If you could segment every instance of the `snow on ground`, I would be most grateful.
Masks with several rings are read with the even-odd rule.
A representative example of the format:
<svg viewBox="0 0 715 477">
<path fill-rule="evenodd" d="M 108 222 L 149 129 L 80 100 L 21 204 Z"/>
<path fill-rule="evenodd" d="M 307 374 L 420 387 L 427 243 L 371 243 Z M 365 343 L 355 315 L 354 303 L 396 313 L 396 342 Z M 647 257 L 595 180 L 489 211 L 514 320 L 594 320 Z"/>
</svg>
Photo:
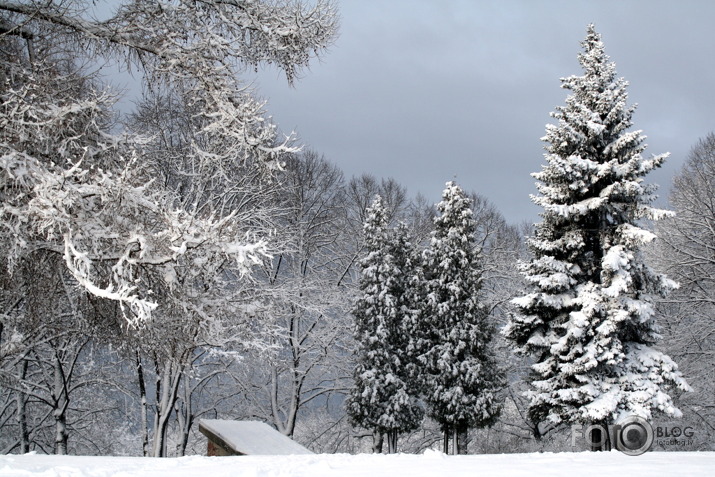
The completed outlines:
<svg viewBox="0 0 715 477">
<path fill-rule="evenodd" d="M 194 456 L 162 459 L 134 457 L 97 457 L 26 455 L 0 455 L 0 475 L 4 477 L 36 476 L 89 477 L 170 476 L 174 477 L 195 476 L 285 477 L 294 476 L 316 477 L 333 476 L 348 477 L 449 476 L 542 476 L 567 477 L 628 475 L 629 477 L 680 476 L 699 477 L 712 476 L 715 468 L 715 452 L 687 453 L 667 452 L 650 452 L 634 458 L 615 451 L 606 453 L 550 453 L 448 456 L 432 450 L 420 455 L 315 455 L 214 457 Z"/>
</svg>

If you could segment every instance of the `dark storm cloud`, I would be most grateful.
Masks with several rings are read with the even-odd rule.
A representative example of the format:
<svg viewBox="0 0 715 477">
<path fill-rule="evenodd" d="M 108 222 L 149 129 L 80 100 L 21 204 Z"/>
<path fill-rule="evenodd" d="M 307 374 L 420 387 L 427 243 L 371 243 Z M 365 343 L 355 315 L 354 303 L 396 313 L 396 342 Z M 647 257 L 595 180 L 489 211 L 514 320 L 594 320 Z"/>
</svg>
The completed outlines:
<svg viewBox="0 0 715 477">
<path fill-rule="evenodd" d="M 671 160 L 650 179 L 661 184 L 663 193 L 694 143 L 715 128 L 715 95 L 711 92 L 715 77 L 715 65 L 712 60 L 715 49 L 715 2 L 694 0 L 677 2 L 653 1 L 387 1 L 343 0 L 339 5 L 342 18 L 340 38 L 322 62 L 316 63 L 291 90 L 275 71 L 262 71 L 255 80 L 259 93 L 269 100 L 268 109 L 283 130 L 296 129 L 304 143 L 338 163 L 349 176 L 366 172 L 382 177 L 393 177 L 415 193 L 420 192 L 437 201 L 445 181 L 456 178 L 459 183 L 490 198 L 511 222 L 536 221 L 538 210 L 527 197 L 536 191 L 530 173 L 539 169 L 543 161 L 541 138 L 553 107 L 564 103 L 567 92 L 560 89 L 559 77 L 581 73 L 576 57 L 588 23 L 594 22 L 619 73 L 630 82 L 630 101 L 639 103 L 634 126 L 648 135 L 648 155 L 671 151 Z"/>
</svg>

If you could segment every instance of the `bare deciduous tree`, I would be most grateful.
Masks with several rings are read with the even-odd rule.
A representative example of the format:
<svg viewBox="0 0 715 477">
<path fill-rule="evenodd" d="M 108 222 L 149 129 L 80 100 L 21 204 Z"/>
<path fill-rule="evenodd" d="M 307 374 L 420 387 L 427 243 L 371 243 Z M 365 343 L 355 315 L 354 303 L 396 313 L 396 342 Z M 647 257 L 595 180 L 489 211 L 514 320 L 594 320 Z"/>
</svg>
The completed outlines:
<svg viewBox="0 0 715 477">
<path fill-rule="evenodd" d="M 684 373 L 695 385 L 693 393 L 682 396 L 680 400 L 686 419 L 707 437 L 715 435 L 715 325 L 713 319 L 715 312 L 715 134 L 710 133 L 692 149 L 686 162 L 674 181 L 670 199 L 677 216 L 664 222 L 660 228 L 660 245 L 655 258 L 680 285 L 679 289 L 660 304 L 667 318 L 660 322 L 665 345 L 681 365 Z M 702 443 L 709 443 L 713 440 L 702 438 Z"/>
</svg>

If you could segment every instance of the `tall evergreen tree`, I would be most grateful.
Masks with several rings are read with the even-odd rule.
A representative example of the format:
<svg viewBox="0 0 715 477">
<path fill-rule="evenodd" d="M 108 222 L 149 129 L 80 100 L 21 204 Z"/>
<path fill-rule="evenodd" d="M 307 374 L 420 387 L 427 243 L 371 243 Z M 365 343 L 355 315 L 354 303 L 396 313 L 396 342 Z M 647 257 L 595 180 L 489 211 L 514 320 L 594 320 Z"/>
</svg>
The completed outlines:
<svg viewBox="0 0 715 477">
<path fill-rule="evenodd" d="M 658 340 L 653 296 L 665 293 L 678 285 L 653 270 L 646 263 L 642 249 L 655 239 L 654 234 L 642 228 L 642 220 L 656 220 L 669 212 L 651 208 L 656 186 L 643 184 L 643 176 L 662 164 L 667 154 L 644 159 L 645 138 L 640 131 L 629 131 L 635 106 L 627 106 L 626 80 L 616 77 L 615 65 L 606 54 L 599 34 L 589 24 L 579 60 L 585 74 L 562 79 L 562 87 L 570 91 L 565 106 L 557 107 L 552 116 L 558 123 L 546 126 L 546 164 L 535 174 L 539 194 L 531 199 L 544 209 L 533 236 L 528 242 L 534 259 L 521 265 L 523 274 L 534 291 L 513 300 L 521 313 L 512 317 L 503 334 L 515 343 L 517 351 L 533 357 L 530 399 L 530 413 L 535 422 L 593 422 L 606 425 L 630 415 L 638 415 L 648 420 L 656 410 L 671 416 L 680 415 L 667 392 L 669 385 L 685 390 L 689 388 L 671 358 L 651 347 Z"/>
<path fill-rule="evenodd" d="M 422 418 L 422 410 L 417 403 L 413 383 L 416 366 L 409 362 L 409 334 L 405 332 L 408 320 L 412 320 L 413 304 L 411 297 L 411 282 L 415 265 L 415 252 L 407 237 L 405 226 L 399 226 L 394 236 L 387 226 L 387 213 L 379 195 L 367 211 L 364 229 L 366 256 L 361 262 L 360 295 L 353 309 L 355 320 L 355 337 L 358 345 L 356 369 L 354 373 L 355 385 L 347 401 L 347 410 L 352 423 L 372 430 L 377 435 L 387 434 L 388 453 L 396 452 L 397 436 L 401 433 L 418 428 Z"/>
<path fill-rule="evenodd" d="M 478 252 L 475 247 L 475 222 L 469 199 L 458 185 L 449 181 L 438 206 L 439 216 L 435 218 L 435 226 L 428 248 L 423 255 L 424 293 L 419 347 L 424 366 L 425 396 L 429 415 L 440 424 L 445 434 L 445 453 L 451 438 L 453 453 L 466 453 L 466 442 L 464 438 L 469 428 L 490 426 L 499 415 L 498 393 L 504 383 L 503 372 L 498 368 L 491 342 L 495 330 L 489 320 L 487 308 L 480 302 L 481 277 Z"/>
</svg>

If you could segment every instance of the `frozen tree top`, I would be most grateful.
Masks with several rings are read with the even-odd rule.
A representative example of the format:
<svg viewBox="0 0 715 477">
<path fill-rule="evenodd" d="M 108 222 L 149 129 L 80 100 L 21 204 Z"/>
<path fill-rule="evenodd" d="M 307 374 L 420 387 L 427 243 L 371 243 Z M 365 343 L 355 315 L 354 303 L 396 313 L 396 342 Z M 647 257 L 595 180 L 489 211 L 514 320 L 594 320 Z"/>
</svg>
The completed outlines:
<svg viewBox="0 0 715 477">
<path fill-rule="evenodd" d="M 199 430 L 211 440 L 220 444 L 224 444 L 237 453 L 243 455 L 277 455 L 312 454 L 312 452 L 263 422 L 255 421 L 245 421 L 201 419 L 199 423 Z"/>
</svg>

